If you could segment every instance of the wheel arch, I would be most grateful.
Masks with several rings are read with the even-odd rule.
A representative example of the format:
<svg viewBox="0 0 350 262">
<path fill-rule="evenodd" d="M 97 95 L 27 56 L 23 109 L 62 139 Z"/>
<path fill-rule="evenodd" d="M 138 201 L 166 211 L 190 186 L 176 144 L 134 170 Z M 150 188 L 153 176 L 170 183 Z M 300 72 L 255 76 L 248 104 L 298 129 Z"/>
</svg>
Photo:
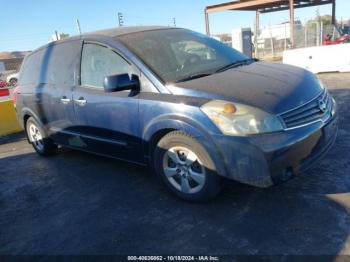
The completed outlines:
<svg viewBox="0 0 350 262">
<path fill-rule="evenodd" d="M 217 171 L 219 175 L 226 176 L 227 172 L 226 173 L 225 165 L 220 156 L 220 151 L 219 151 L 210 134 L 206 129 L 194 121 L 186 117 L 179 117 L 177 114 L 174 118 L 173 116 L 162 117 L 155 119 L 149 124 L 145 128 L 143 132 L 142 138 L 143 142 L 143 148 L 145 153 L 150 161 L 152 158 L 153 152 L 158 142 L 167 134 L 173 131 L 182 131 L 188 134 L 201 143 L 207 151 L 210 156 L 215 164 Z"/>
<path fill-rule="evenodd" d="M 40 119 L 31 109 L 27 108 L 23 108 L 21 111 L 21 124 L 22 124 L 24 129 L 26 129 L 26 124 L 29 118 L 32 117 L 39 123 L 44 130 L 46 133 L 46 131 L 43 124 L 40 120 Z"/>
<path fill-rule="evenodd" d="M 23 122 L 24 130 L 26 128 L 26 124 L 28 120 L 31 116 L 30 114 L 25 114 L 23 117 Z"/>
<path fill-rule="evenodd" d="M 149 144 L 148 150 L 149 152 L 150 155 L 153 151 L 158 142 L 166 135 L 171 132 L 178 130 L 174 128 L 163 128 L 165 129 L 160 129 L 156 131 L 150 136 L 148 144 Z"/>
</svg>

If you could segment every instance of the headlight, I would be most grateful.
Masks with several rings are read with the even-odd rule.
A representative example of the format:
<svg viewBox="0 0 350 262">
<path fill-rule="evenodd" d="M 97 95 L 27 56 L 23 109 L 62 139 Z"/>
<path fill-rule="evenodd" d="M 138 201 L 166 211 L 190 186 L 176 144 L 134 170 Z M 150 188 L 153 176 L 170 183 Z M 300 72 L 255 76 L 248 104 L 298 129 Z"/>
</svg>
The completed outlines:
<svg viewBox="0 0 350 262">
<path fill-rule="evenodd" d="M 283 125 L 279 118 L 273 115 L 256 108 L 250 106 L 218 100 L 213 100 L 203 105 L 201 109 L 216 125 L 224 134 L 229 135 L 240 136 L 244 136 L 254 134 L 266 133 L 271 132 L 283 130 Z"/>
</svg>

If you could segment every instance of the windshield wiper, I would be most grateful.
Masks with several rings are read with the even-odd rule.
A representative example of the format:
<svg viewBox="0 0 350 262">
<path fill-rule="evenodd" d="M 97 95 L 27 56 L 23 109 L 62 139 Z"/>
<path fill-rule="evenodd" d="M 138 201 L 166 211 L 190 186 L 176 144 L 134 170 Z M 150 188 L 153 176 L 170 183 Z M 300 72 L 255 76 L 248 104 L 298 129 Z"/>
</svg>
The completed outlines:
<svg viewBox="0 0 350 262">
<path fill-rule="evenodd" d="M 239 60 L 229 64 L 222 67 L 217 70 L 216 69 L 216 73 L 222 72 L 227 70 L 233 68 L 249 64 L 249 62 L 254 62 L 258 61 L 258 59 L 252 58 L 250 59 Z"/>
<path fill-rule="evenodd" d="M 176 83 L 188 81 L 195 79 L 204 77 L 212 75 L 212 74 L 222 72 L 232 68 L 245 65 L 258 61 L 258 59 L 252 58 L 249 59 L 239 60 L 224 66 L 215 71 L 211 73 L 200 73 L 191 75 L 177 81 L 176 82 Z"/>
<path fill-rule="evenodd" d="M 199 74 L 194 74 L 184 78 L 177 81 L 176 82 L 176 83 L 183 82 L 195 79 L 204 77 L 212 75 L 211 73 L 197 73 Z"/>
</svg>

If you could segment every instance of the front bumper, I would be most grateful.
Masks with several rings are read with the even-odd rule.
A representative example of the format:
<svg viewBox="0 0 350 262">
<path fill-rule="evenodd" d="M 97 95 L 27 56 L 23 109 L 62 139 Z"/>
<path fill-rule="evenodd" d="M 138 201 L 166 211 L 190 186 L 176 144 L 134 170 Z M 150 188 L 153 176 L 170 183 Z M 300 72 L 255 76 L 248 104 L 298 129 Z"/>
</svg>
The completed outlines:
<svg viewBox="0 0 350 262">
<path fill-rule="evenodd" d="M 226 177 L 247 184 L 259 187 L 267 187 L 288 180 L 309 168 L 327 152 L 333 144 L 337 136 L 338 124 L 337 116 L 334 116 L 325 123 L 320 121 L 309 125 L 289 130 L 274 133 L 257 135 L 249 137 L 232 137 L 221 135 L 215 135 L 215 141 L 222 157 L 225 168 Z"/>
</svg>

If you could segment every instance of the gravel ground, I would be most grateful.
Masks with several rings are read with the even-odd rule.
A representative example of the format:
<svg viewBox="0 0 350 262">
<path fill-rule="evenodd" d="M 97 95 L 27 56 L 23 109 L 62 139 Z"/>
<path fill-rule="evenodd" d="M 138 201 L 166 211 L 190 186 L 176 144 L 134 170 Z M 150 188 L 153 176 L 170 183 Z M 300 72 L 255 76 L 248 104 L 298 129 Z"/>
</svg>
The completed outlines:
<svg viewBox="0 0 350 262">
<path fill-rule="evenodd" d="M 212 202 L 204 204 L 192 204 L 184 202 L 171 195 L 148 169 L 130 164 L 70 150 L 64 150 L 56 156 L 48 158 L 39 157 L 21 135 L 0 139 L 0 254 L 98 254 L 149 255 L 160 254 L 182 255 L 186 254 L 237 255 L 274 255 L 278 254 L 293 255 L 329 255 L 350 254 L 350 240 L 349 236 L 350 224 L 350 112 L 348 108 L 350 101 L 350 74 L 324 74 L 320 76 L 330 88 L 338 103 L 340 120 L 339 136 L 334 146 L 317 167 L 284 184 L 267 189 L 260 189 L 229 182 L 221 195 Z"/>
</svg>

